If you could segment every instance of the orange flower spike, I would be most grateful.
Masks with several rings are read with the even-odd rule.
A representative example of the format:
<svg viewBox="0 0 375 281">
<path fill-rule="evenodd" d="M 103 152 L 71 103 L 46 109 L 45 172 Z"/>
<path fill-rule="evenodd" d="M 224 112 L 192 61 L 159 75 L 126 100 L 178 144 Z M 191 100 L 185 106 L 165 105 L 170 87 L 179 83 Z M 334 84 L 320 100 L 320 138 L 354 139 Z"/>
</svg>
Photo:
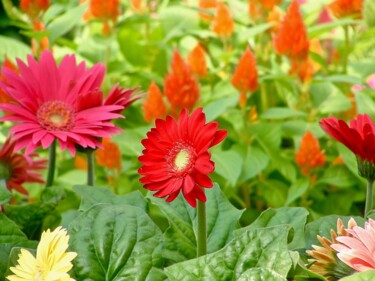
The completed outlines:
<svg viewBox="0 0 375 281">
<path fill-rule="evenodd" d="M 247 47 L 246 51 L 241 57 L 237 66 L 231 80 L 232 85 L 240 92 L 240 105 L 241 107 L 245 106 L 247 98 L 246 97 L 246 92 L 251 92 L 255 91 L 258 87 L 258 75 L 256 65 L 256 60 L 249 47 Z"/>
<path fill-rule="evenodd" d="M 314 168 L 320 167 L 324 165 L 326 160 L 324 151 L 320 150 L 319 140 L 310 132 L 308 130 L 302 138 L 301 143 L 299 150 L 295 153 L 297 163 L 301 169 L 302 173 L 309 176 L 310 171 Z"/>
<path fill-rule="evenodd" d="M 272 10 L 276 5 L 280 4 L 283 0 L 260 0 L 259 3 L 260 3 L 266 8 L 269 10 Z"/>
<path fill-rule="evenodd" d="M 166 96 L 172 107 L 172 114 L 174 115 L 179 114 L 180 110 L 186 108 L 191 111 L 197 102 L 199 98 L 199 85 L 196 78 L 193 76 L 189 67 L 184 61 L 181 56 L 177 50 L 175 50 L 173 56 L 171 64 L 171 71 L 167 75 L 164 82 L 164 91 Z"/>
<path fill-rule="evenodd" d="M 163 118 L 166 116 L 167 110 L 166 106 L 163 100 L 162 94 L 159 88 L 156 84 L 155 82 L 152 82 L 147 92 L 147 97 L 144 101 L 143 103 L 143 107 L 144 117 L 147 122 L 151 122 L 156 119 L 159 118 Z"/>
<path fill-rule="evenodd" d="M 3 64 L 2 67 L 8 68 L 12 70 L 17 73 L 19 73 L 19 70 L 15 64 L 13 64 L 5 55 L 5 59 Z M 11 97 L 0 88 L 0 103 L 10 103 L 14 100 Z M 6 79 L 1 75 L 1 71 L 0 74 L 0 81 L 2 81 L 6 82 Z"/>
<path fill-rule="evenodd" d="M 269 23 L 273 23 L 274 25 L 270 28 L 272 32 L 276 33 L 279 31 L 284 14 L 283 10 L 277 6 L 274 6 L 272 10 L 269 13 L 267 18 L 267 22 Z"/>
<path fill-rule="evenodd" d="M 111 142 L 109 138 L 104 138 L 102 143 L 103 147 L 97 150 L 96 151 L 96 158 L 98 165 L 99 165 L 108 169 L 114 169 L 118 171 L 122 170 L 121 169 L 121 152 L 117 144 L 113 142 Z"/>
<path fill-rule="evenodd" d="M 199 9 L 204 10 L 212 9 L 216 8 L 217 4 L 217 0 L 199 0 L 198 5 Z M 210 15 L 206 13 L 202 12 L 200 12 L 199 15 L 201 18 L 208 21 L 212 19 L 213 17 Z"/>
<path fill-rule="evenodd" d="M 335 0 L 330 4 L 329 4 L 328 8 L 336 18 L 341 18 L 349 16 L 353 16 L 356 18 L 361 18 L 362 14 L 363 0 Z"/>
<path fill-rule="evenodd" d="M 234 23 L 230 9 L 223 3 L 221 1 L 217 6 L 216 13 L 212 23 L 212 29 L 218 36 L 223 37 L 229 37 L 232 35 L 234 28 Z"/>
<path fill-rule="evenodd" d="M 74 159 L 74 165 L 76 169 L 83 170 L 87 170 L 88 166 L 86 158 L 85 158 L 81 156 L 77 155 Z"/>
<path fill-rule="evenodd" d="M 30 18 L 34 19 L 37 18 L 40 13 L 44 12 L 48 9 L 50 5 L 50 1 L 48 0 L 21 0 L 20 2 L 20 6 L 21 10 L 28 14 Z"/>
<path fill-rule="evenodd" d="M 304 60 L 307 58 L 309 50 L 309 41 L 307 37 L 306 27 L 305 27 L 302 16 L 300 12 L 299 5 L 297 1 L 293 0 L 289 7 L 282 23 L 278 32 L 274 38 L 274 44 L 276 52 L 281 55 L 286 55 L 289 59 L 294 60 Z"/>
<path fill-rule="evenodd" d="M 189 65 L 192 72 L 200 77 L 203 77 L 207 75 L 207 69 L 205 57 L 205 52 L 202 46 L 198 43 L 196 47 L 192 50 L 188 56 L 187 60 Z"/>
<path fill-rule="evenodd" d="M 90 10 L 93 16 L 99 19 L 106 21 L 111 20 L 115 22 L 120 14 L 120 4 L 119 0 L 109 0 L 105 1 L 99 0 L 91 0 L 90 3 Z"/>
</svg>

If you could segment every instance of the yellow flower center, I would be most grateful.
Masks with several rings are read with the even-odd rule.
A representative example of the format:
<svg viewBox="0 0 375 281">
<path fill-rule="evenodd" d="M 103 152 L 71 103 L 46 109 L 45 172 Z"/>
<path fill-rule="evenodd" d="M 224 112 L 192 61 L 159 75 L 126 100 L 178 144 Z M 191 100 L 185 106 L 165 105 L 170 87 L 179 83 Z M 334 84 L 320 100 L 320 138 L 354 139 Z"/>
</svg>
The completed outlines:
<svg viewBox="0 0 375 281">
<path fill-rule="evenodd" d="M 41 105 L 37 112 L 37 118 L 40 125 L 46 129 L 50 131 L 58 130 L 61 131 L 68 131 L 74 126 L 75 120 L 75 112 L 73 108 L 67 104 L 61 101 L 48 101 Z"/>
<path fill-rule="evenodd" d="M 185 149 L 183 149 L 176 154 L 174 162 L 175 168 L 178 171 L 180 171 L 186 168 L 190 161 L 190 152 Z"/>
</svg>

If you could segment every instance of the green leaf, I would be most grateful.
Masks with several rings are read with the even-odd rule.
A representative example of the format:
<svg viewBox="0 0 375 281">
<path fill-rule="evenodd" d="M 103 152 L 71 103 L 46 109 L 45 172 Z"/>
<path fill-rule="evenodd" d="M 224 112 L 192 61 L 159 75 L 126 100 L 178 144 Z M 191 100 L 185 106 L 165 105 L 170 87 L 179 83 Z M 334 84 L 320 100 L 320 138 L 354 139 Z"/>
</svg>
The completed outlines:
<svg viewBox="0 0 375 281">
<path fill-rule="evenodd" d="M 339 20 L 337 19 L 333 21 L 328 23 L 315 25 L 311 26 L 308 30 L 308 37 L 311 39 L 321 35 L 330 31 L 339 26 L 349 25 L 354 24 L 359 24 L 363 23 L 359 20 L 347 19 L 343 19 Z"/>
<path fill-rule="evenodd" d="M 0 280 L 4 280 L 5 276 L 4 275 L 8 267 L 8 262 L 10 251 L 11 253 L 12 248 L 23 243 L 27 243 L 28 241 L 26 236 L 20 229 L 16 223 L 11 220 L 7 217 L 6 217 L 4 213 L 0 212 L 0 270 Z"/>
<path fill-rule="evenodd" d="M 2 59 L 6 56 L 10 59 L 12 60 L 16 58 L 25 59 L 27 55 L 31 53 L 31 48 L 22 42 L 8 37 L 2 36 L 0 34 L 0 47 L 1 45 L 0 52 L 0 58 Z"/>
<path fill-rule="evenodd" d="M 270 160 L 267 154 L 263 152 L 263 150 L 257 147 L 253 146 L 248 146 L 247 150 L 246 157 L 244 160 L 241 178 L 242 181 L 245 181 L 256 176 L 268 166 Z"/>
<path fill-rule="evenodd" d="M 237 152 L 233 150 L 229 150 L 225 151 L 219 149 L 215 149 L 215 150 L 212 154 L 212 159 L 215 163 L 215 172 L 227 180 L 231 186 L 235 186 L 240 175 L 241 174 L 243 159 Z"/>
<path fill-rule="evenodd" d="M 289 187 L 287 198 L 284 204 L 286 206 L 287 206 L 293 202 L 295 200 L 303 195 L 307 190 L 310 184 L 308 179 L 304 178 L 300 178 Z"/>
<path fill-rule="evenodd" d="M 270 269 L 260 268 L 251 268 L 240 275 L 239 279 L 236 281 L 287 281 L 287 279 L 276 272 Z"/>
<path fill-rule="evenodd" d="M 368 270 L 368 271 L 357 273 L 354 274 L 350 276 L 340 279 L 342 281 L 364 281 L 375 280 L 375 270 Z"/>
<path fill-rule="evenodd" d="M 175 264 L 165 269 L 166 274 L 171 281 L 194 281 L 217 280 L 238 280 L 249 268 L 261 268 L 271 270 L 285 278 L 292 265 L 292 261 L 287 248 L 287 239 L 289 231 L 289 227 L 284 225 L 275 227 L 251 229 L 234 238 L 231 242 L 222 249 L 214 253 L 187 261 Z"/>
<path fill-rule="evenodd" d="M 294 109 L 278 107 L 273 107 L 275 108 L 270 108 L 267 110 L 262 114 L 260 116 L 261 119 L 269 119 L 273 120 L 282 119 L 292 118 L 301 117 L 305 117 L 306 115 L 306 113 Z"/>
<path fill-rule="evenodd" d="M 348 222 L 351 217 L 340 216 L 334 215 L 330 215 L 318 219 L 314 221 L 307 224 L 305 232 L 306 246 L 307 249 L 312 249 L 312 245 L 320 245 L 320 243 L 317 239 L 317 235 L 329 238 L 331 229 L 337 232 L 337 222 L 338 218 L 341 218 L 345 227 L 348 227 Z M 359 226 L 364 226 L 364 218 L 355 216 L 353 217 Z"/>
<path fill-rule="evenodd" d="M 231 107 L 235 106 L 237 104 L 238 100 L 237 96 L 229 96 L 231 97 L 227 97 L 216 99 L 208 104 L 204 107 L 204 111 L 206 115 L 206 120 L 208 121 L 212 121 L 219 117 Z"/>
<path fill-rule="evenodd" d="M 285 203 L 288 190 L 288 186 L 285 183 L 285 182 L 273 179 L 269 179 L 264 181 L 260 181 L 257 186 L 257 191 L 264 197 L 267 202 L 268 206 L 278 207 L 282 207 Z"/>
<path fill-rule="evenodd" d="M 85 10 L 86 10 L 88 5 L 86 4 L 81 4 L 76 7 L 69 9 L 63 14 L 61 16 L 57 17 L 49 24 L 48 24 L 46 29 L 49 34 L 49 39 L 51 43 L 52 43 L 61 36 L 63 35 L 72 29 L 75 25 L 79 23 Z"/>
<path fill-rule="evenodd" d="M 3 207 L 5 212 L 9 218 L 13 220 L 30 239 L 39 239 L 40 236 L 43 229 L 43 223 L 46 218 L 54 213 L 57 204 L 51 203 L 36 202 L 32 203 L 23 205 L 4 205 Z M 58 221 L 54 222 L 58 224 Z"/>
<path fill-rule="evenodd" d="M 152 267 L 160 267 L 161 263 L 160 249 L 163 241 L 162 233 L 145 212 L 139 208 L 128 205 L 117 205 L 102 204 L 94 206 L 85 212 L 70 224 L 69 229 L 71 250 L 79 254 L 74 261 L 74 272 L 78 280 L 111 280 L 115 281 L 126 280 L 145 280 L 150 273 L 155 274 Z"/>
<path fill-rule="evenodd" d="M 74 192 L 81 196 L 82 200 L 81 201 L 80 210 L 85 211 L 97 204 L 107 203 L 117 205 L 125 204 L 134 206 L 140 208 L 145 211 L 147 207 L 147 202 L 139 191 L 135 191 L 124 195 L 116 195 L 106 188 L 101 187 L 97 187 L 78 185 L 73 187 Z"/>
<path fill-rule="evenodd" d="M 6 183 L 5 185 L 4 181 L 1 181 L 0 186 L 0 205 L 6 204 L 7 203 L 11 200 L 13 196 L 11 192 L 6 188 Z"/>
<path fill-rule="evenodd" d="M 166 239 L 164 255 L 170 260 L 175 261 L 180 261 L 196 257 L 196 240 L 197 224 L 196 209 L 190 206 L 181 195 L 169 204 L 162 199 L 149 196 L 152 202 L 157 205 L 169 220 L 170 225 L 165 234 Z M 244 211 L 239 210 L 232 206 L 221 191 L 219 185 L 215 184 L 212 188 L 205 191 L 207 198 L 206 204 L 207 222 L 208 252 L 210 253 L 218 250 L 228 243 L 232 237 L 232 233 L 234 229 L 238 228 L 238 221 Z"/>
<path fill-rule="evenodd" d="M 299 207 L 283 207 L 285 208 L 269 209 L 261 213 L 261 214 L 253 223 L 246 227 L 239 229 L 234 232 L 234 236 L 237 237 L 244 232 L 252 229 L 256 229 L 265 227 L 269 227 L 281 225 L 289 225 L 293 228 L 294 232 L 293 238 L 287 247 L 290 249 L 297 249 L 305 247 L 304 229 L 306 222 L 308 214 L 307 210 L 303 208 Z"/>
</svg>

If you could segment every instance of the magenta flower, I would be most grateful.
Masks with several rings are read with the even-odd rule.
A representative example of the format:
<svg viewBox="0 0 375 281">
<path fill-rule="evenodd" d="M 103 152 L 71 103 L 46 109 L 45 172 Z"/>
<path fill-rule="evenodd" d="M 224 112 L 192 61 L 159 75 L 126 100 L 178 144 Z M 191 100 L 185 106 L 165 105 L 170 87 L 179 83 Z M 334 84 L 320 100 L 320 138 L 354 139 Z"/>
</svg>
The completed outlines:
<svg viewBox="0 0 375 281">
<path fill-rule="evenodd" d="M 6 68 L 1 69 L 7 83 L 0 82 L 0 87 L 16 102 L 12 104 L 0 104 L 0 109 L 10 113 L 0 119 L 2 121 L 14 121 L 19 123 L 11 128 L 13 139 L 17 141 L 15 151 L 26 148 L 26 152 L 30 152 L 41 146 L 45 149 L 49 147 L 54 140 L 58 141 L 62 149 L 68 149 L 73 156 L 76 150 L 76 146 L 95 148 L 101 146 L 98 138 L 108 137 L 121 130 L 110 122 L 116 118 L 122 118 L 121 111 L 127 103 L 123 102 L 129 96 L 115 86 L 111 91 L 110 100 L 104 102 L 103 94 L 99 89 L 103 80 L 106 68 L 100 63 L 87 70 L 84 62 L 77 64 L 74 55 L 66 55 L 58 66 L 49 50 L 41 54 L 39 63 L 30 55 L 27 59 L 28 65 L 18 59 L 17 62 L 20 73 L 18 74 Z"/>
<path fill-rule="evenodd" d="M 340 243 L 336 244 L 332 244 L 331 247 L 338 252 L 337 255 L 339 259 L 352 268 L 357 271 L 362 271 L 371 270 L 375 269 L 375 221 L 369 218 L 369 221 L 365 223 L 365 227 L 354 226 L 352 229 L 345 230 L 352 235 L 352 237 L 346 236 L 340 236 L 335 239 Z"/>
</svg>

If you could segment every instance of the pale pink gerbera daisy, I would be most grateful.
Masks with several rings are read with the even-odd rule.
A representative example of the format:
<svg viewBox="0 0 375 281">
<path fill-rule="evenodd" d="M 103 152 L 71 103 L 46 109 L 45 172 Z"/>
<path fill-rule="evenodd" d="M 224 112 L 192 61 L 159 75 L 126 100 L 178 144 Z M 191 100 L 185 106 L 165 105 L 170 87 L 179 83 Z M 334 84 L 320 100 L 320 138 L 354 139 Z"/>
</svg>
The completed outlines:
<svg viewBox="0 0 375 281">
<path fill-rule="evenodd" d="M 30 55 L 27 59 L 28 65 L 17 59 L 19 74 L 4 68 L 2 70 L 7 83 L 0 83 L 0 87 L 16 102 L 12 104 L 0 104 L 0 109 L 7 111 L 9 115 L 2 117 L 0 121 L 14 121 L 19 122 L 10 130 L 14 134 L 13 139 L 17 141 L 15 151 L 26 148 L 26 152 L 30 152 L 41 146 L 45 149 L 49 147 L 54 140 L 58 141 L 62 149 L 68 149 L 74 156 L 77 146 L 95 148 L 101 145 L 98 138 L 107 137 L 121 130 L 111 123 L 111 119 L 123 117 L 120 113 L 124 108 L 130 95 L 129 91 L 122 91 L 115 86 L 111 91 L 108 102 L 103 100 L 103 94 L 99 88 L 103 80 L 106 68 L 100 63 L 87 70 L 84 62 L 77 64 L 74 55 L 66 55 L 58 67 L 52 55 L 48 50 L 41 54 L 39 63 Z"/>
<path fill-rule="evenodd" d="M 344 236 L 340 236 L 335 239 L 340 243 L 331 245 L 332 248 L 338 252 L 337 255 L 339 259 L 352 268 L 358 271 L 374 270 L 375 268 L 375 220 L 369 219 L 369 221 L 365 223 L 365 227 L 363 228 L 355 225 L 352 229 L 345 230 L 353 237 Z"/>
</svg>

